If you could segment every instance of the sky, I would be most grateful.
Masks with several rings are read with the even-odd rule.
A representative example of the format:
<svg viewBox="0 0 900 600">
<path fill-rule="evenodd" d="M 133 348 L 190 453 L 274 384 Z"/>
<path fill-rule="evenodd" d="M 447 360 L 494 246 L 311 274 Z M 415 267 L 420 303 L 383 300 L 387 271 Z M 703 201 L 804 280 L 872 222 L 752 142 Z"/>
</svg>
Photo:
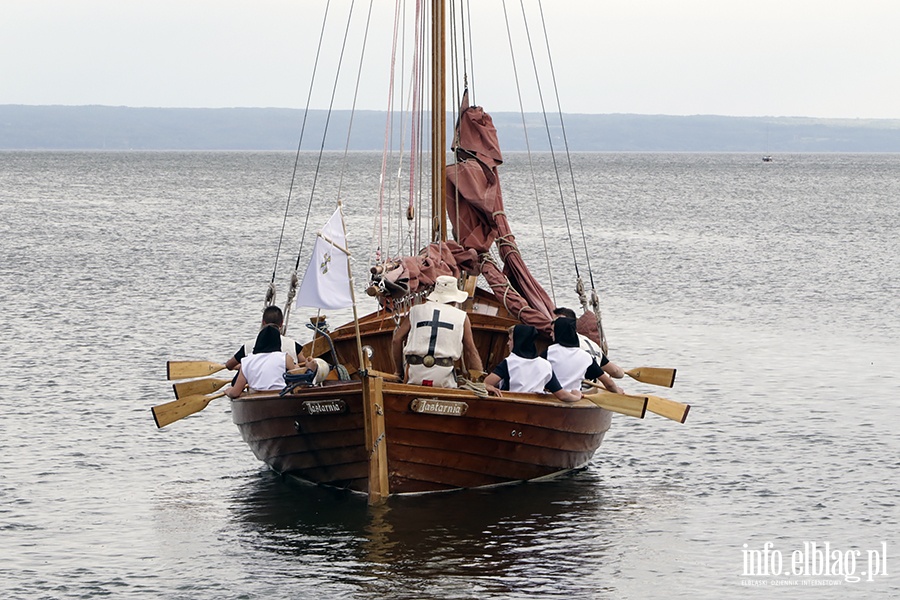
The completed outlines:
<svg viewBox="0 0 900 600">
<path fill-rule="evenodd" d="M 677 0 L 506 0 L 506 20 L 502 0 L 470 0 L 473 7 L 471 37 L 476 101 L 491 111 L 557 109 L 567 113 L 756 116 L 795 116 L 862 119 L 900 117 L 900 2 L 893 0 Z M 374 0 L 366 54 L 359 56 L 368 0 L 356 0 L 351 30 L 358 45 L 348 44 L 337 88 L 332 79 L 340 52 L 339 42 L 324 43 L 312 93 L 310 89 L 325 0 L 4 0 L 0 17 L 0 104 L 162 107 L 266 107 L 305 108 L 351 108 L 383 110 L 388 106 L 387 78 L 389 73 L 394 0 Z M 339 39 L 345 28 L 350 0 L 331 0 L 329 39 Z M 535 55 L 545 56 L 548 44 L 553 63 L 531 59 L 521 15 L 524 5 Z M 513 64 L 506 29 L 511 32 L 516 59 Z M 536 68 L 545 82 L 540 89 L 533 83 Z M 540 12 L 544 16 L 549 43 L 544 41 Z M 353 92 L 358 72 L 359 92 Z"/>
</svg>

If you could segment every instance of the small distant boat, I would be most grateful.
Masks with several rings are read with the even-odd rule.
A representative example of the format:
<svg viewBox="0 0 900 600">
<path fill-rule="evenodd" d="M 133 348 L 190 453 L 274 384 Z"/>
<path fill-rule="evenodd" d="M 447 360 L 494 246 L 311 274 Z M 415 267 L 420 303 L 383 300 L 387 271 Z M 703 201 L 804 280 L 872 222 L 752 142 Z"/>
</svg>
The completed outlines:
<svg viewBox="0 0 900 600">
<path fill-rule="evenodd" d="M 772 155 L 768 154 L 769 146 L 769 128 L 767 124 L 766 131 L 765 154 L 763 155 L 762 160 L 764 162 L 773 162 L 773 158 Z"/>
</svg>

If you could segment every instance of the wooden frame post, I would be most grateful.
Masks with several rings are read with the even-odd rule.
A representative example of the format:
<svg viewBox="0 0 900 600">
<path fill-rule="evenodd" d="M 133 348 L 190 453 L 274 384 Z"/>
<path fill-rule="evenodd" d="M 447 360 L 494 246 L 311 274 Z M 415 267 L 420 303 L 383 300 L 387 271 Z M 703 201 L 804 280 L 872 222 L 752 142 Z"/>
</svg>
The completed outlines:
<svg viewBox="0 0 900 600">
<path fill-rule="evenodd" d="M 369 463 L 368 478 L 368 504 L 374 505 L 383 503 L 390 494 L 388 473 L 387 446 L 384 417 L 384 406 L 382 388 L 383 380 L 379 377 L 363 376 L 363 405 L 365 428 L 365 440 Z"/>
</svg>

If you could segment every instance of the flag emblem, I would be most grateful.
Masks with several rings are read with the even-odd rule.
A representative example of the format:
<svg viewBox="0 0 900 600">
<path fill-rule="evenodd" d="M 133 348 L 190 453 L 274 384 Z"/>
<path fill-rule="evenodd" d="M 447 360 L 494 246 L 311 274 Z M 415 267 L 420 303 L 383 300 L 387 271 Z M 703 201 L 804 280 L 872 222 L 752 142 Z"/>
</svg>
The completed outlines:
<svg viewBox="0 0 900 600">
<path fill-rule="evenodd" d="M 341 210 L 339 206 L 317 236 L 307 269 L 298 290 L 294 305 L 330 309 L 338 309 L 354 305 L 350 288 L 349 255 L 347 250 Z"/>
</svg>

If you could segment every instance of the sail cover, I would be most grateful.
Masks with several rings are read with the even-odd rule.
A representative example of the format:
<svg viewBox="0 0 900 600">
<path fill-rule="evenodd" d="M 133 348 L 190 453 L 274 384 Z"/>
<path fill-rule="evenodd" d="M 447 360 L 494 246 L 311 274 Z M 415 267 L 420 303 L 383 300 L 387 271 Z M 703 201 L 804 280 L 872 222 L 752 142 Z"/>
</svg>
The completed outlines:
<svg viewBox="0 0 900 600">
<path fill-rule="evenodd" d="M 467 92 L 463 98 L 454 144 L 457 162 L 447 166 L 447 208 L 457 241 L 465 248 L 476 250 L 482 258 L 481 270 L 496 296 L 503 302 L 507 309 L 524 323 L 532 325 L 545 333 L 549 333 L 554 304 L 547 293 L 529 271 L 520 254 L 505 214 L 497 167 L 503 162 L 496 130 L 490 116 L 480 107 L 469 107 Z M 487 252 L 495 242 L 503 264 L 502 270 L 495 264 Z"/>
</svg>

